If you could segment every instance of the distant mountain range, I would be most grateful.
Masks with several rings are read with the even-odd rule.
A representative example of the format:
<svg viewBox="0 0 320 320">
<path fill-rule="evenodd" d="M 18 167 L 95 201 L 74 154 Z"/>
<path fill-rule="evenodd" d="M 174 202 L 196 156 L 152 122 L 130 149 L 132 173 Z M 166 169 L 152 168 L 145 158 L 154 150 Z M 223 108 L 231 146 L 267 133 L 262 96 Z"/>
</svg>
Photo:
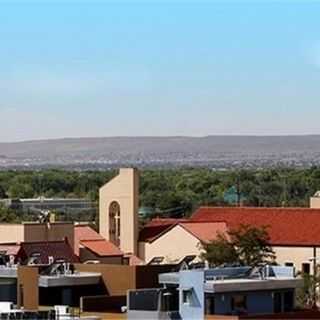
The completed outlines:
<svg viewBox="0 0 320 320">
<path fill-rule="evenodd" d="M 30 168 L 58 166 L 80 169 L 102 169 L 130 165 L 148 167 L 207 166 L 218 169 L 223 169 L 233 167 L 266 167 L 282 165 L 304 167 L 314 165 L 320 165 L 320 135 L 307 135 L 303 136 L 218 136 L 196 137 L 117 137 L 95 138 L 67 138 L 63 139 L 30 141 L 10 143 L 0 143 L 0 167 L 5 168 Z"/>
</svg>

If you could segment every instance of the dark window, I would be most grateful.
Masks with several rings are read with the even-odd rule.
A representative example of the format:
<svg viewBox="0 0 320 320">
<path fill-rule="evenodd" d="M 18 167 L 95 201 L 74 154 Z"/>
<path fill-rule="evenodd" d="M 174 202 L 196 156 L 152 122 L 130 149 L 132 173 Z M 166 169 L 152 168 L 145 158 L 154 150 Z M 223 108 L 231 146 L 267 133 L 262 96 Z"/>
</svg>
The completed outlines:
<svg viewBox="0 0 320 320">
<path fill-rule="evenodd" d="M 167 312 L 170 311 L 178 311 L 179 309 L 179 292 L 175 287 L 174 289 L 168 290 L 162 293 L 162 296 L 161 311 Z"/>
<path fill-rule="evenodd" d="M 234 295 L 233 297 L 232 295 L 231 306 L 232 312 L 237 313 L 235 314 L 240 314 L 248 312 L 247 311 L 247 305 L 246 296 L 242 295 Z"/>
<path fill-rule="evenodd" d="M 302 273 L 305 274 L 310 274 L 310 263 L 302 263 Z"/>
<path fill-rule="evenodd" d="M 294 267 L 294 263 L 290 262 L 286 262 L 285 265 L 287 267 Z"/>
<path fill-rule="evenodd" d="M 129 309 L 132 310 L 156 311 L 158 310 L 159 298 L 160 291 L 158 290 L 140 290 L 136 291 L 130 291 L 129 296 Z"/>
<path fill-rule="evenodd" d="M 20 304 L 21 307 L 24 307 L 24 289 L 23 285 L 20 284 L 19 288 L 20 288 L 19 292 Z"/>
<path fill-rule="evenodd" d="M 280 292 L 275 292 L 273 296 L 274 312 L 275 313 L 281 313 L 282 311 L 282 296 Z"/>
<path fill-rule="evenodd" d="M 284 312 L 289 312 L 293 310 L 294 300 L 294 295 L 292 291 L 287 291 L 289 292 L 284 292 Z"/>
<path fill-rule="evenodd" d="M 182 300 L 183 304 L 190 304 L 191 302 L 192 295 L 192 291 L 190 290 L 183 290 L 182 293 Z"/>
<path fill-rule="evenodd" d="M 207 297 L 206 295 L 205 304 L 205 314 L 208 315 L 214 315 L 215 313 L 215 300 L 214 296 L 212 296 L 208 295 Z"/>
</svg>

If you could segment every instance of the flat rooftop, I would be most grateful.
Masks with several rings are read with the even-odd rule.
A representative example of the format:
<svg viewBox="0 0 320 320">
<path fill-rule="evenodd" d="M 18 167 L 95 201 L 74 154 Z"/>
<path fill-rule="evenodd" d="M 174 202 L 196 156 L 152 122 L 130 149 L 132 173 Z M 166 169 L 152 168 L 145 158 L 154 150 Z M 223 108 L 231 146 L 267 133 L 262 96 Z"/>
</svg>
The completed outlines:
<svg viewBox="0 0 320 320">
<path fill-rule="evenodd" d="M 246 291 L 267 290 L 282 289 L 299 288 L 303 287 L 303 279 L 300 278 L 284 277 L 280 278 L 276 278 L 256 279 L 235 279 L 213 280 L 205 281 L 204 286 L 205 292 L 212 293 L 226 292 L 235 291 Z"/>
<path fill-rule="evenodd" d="M 51 275 L 41 275 L 39 278 L 39 287 L 50 287 L 71 286 L 75 286 L 90 285 L 99 284 L 101 277 L 101 273 L 87 272 L 82 272 L 73 274 Z"/>
<path fill-rule="evenodd" d="M 49 287 L 70 286 L 75 286 L 90 285 L 99 284 L 101 277 L 101 273 L 89 272 L 77 272 L 73 274 L 48 275 L 39 275 L 39 287 Z M 17 278 L 17 270 L 18 270 L 16 266 L 10 267 L 0 266 L 0 278 L 5 278 L 12 279 Z"/>
</svg>

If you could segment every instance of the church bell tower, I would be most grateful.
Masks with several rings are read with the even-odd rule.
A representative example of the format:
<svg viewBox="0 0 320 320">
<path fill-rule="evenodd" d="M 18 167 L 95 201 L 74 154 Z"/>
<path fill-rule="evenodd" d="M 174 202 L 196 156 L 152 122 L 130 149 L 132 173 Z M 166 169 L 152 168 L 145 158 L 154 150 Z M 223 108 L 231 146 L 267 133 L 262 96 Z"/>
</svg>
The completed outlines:
<svg viewBox="0 0 320 320">
<path fill-rule="evenodd" d="M 137 169 L 131 168 L 120 169 L 120 170 L 118 175 L 106 184 L 100 188 L 99 196 L 99 233 L 105 238 L 116 245 L 125 253 L 137 254 L 138 234 L 138 219 L 139 197 L 139 173 Z"/>
</svg>

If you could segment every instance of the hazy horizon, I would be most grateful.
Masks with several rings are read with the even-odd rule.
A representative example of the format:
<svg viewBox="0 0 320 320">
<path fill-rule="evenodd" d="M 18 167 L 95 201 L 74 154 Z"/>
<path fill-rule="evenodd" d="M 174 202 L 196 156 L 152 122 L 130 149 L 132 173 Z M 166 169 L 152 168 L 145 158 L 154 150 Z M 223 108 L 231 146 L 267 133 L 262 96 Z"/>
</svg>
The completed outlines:
<svg viewBox="0 0 320 320">
<path fill-rule="evenodd" d="M 132 1 L 128 3 L 66 1 L 39 3 L 27 1 L 21 2 L 1 2 L 0 7 L 0 33 L 1 37 L 0 70 L 0 142 L 6 142 L 85 137 L 144 136 L 276 136 L 309 135 L 320 134 L 318 102 L 320 98 L 320 50 L 319 21 L 320 3 L 216 2 L 193 3 L 169 2 L 144 3 Z"/>
<path fill-rule="evenodd" d="M 237 134 L 211 134 L 203 136 L 181 135 L 146 135 L 134 136 L 136 135 L 128 136 L 120 136 L 122 135 L 114 136 L 70 136 L 62 137 L 54 138 L 56 137 L 50 138 L 42 138 L 25 140 L 7 141 L 1 141 L 0 139 L 0 144 L 9 144 L 22 143 L 42 141 L 77 140 L 84 139 L 120 139 L 122 138 L 127 139 L 152 138 L 150 139 L 156 138 L 154 139 L 161 138 L 169 138 L 167 139 L 176 138 L 188 138 L 192 139 L 195 138 L 201 139 L 218 137 L 235 138 L 240 137 L 247 138 L 275 138 L 280 137 L 278 138 L 284 137 L 282 138 L 289 137 L 287 138 L 294 137 L 319 137 L 320 134 L 283 134 L 267 135 L 263 134 L 257 135 L 251 134 L 253 135 Z"/>
</svg>

